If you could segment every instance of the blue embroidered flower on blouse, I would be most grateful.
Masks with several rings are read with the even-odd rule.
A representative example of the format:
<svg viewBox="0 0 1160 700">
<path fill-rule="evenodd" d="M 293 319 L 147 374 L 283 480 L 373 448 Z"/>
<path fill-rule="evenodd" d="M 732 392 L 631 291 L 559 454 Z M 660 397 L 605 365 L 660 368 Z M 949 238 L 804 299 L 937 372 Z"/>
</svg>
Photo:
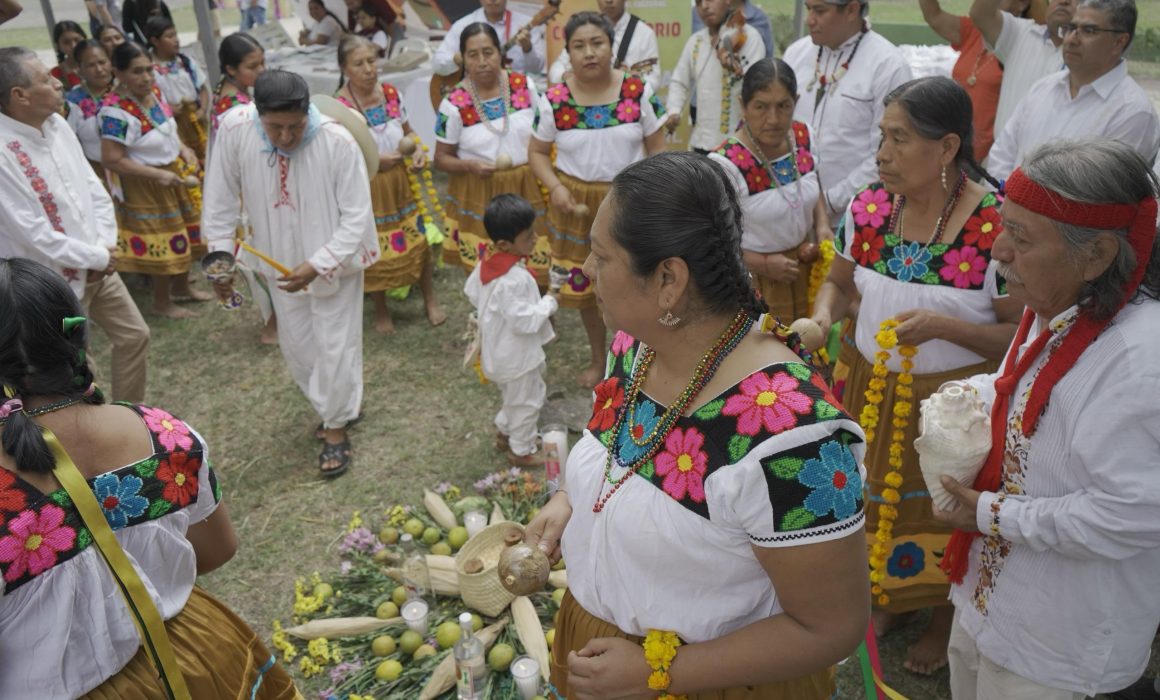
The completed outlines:
<svg viewBox="0 0 1160 700">
<path fill-rule="evenodd" d="M 494 120 L 501 119 L 504 115 L 504 103 L 502 98 L 496 98 L 484 101 L 483 106 L 483 115 L 489 120 Z"/>
<path fill-rule="evenodd" d="M 128 121 L 109 116 L 105 116 L 101 118 L 101 136 L 106 137 L 111 137 L 116 140 L 123 141 L 127 138 L 128 126 Z"/>
<path fill-rule="evenodd" d="M 144 484 L 139 477 L 130 475 L 120 479 L 114 473 L 106 473 L 94 480 L 93 488 L 96 500 L 100 505 L 111 528 L 118 529 L 126 527 L 130 518 L 141 516 L 149 505 L 149 500 L 138 494 Z"/>
<path fill-rule="evenodd" d="M 585 125 L 590 128 L 601 128 L 607 124 L 611 118 L 611 108 L 607 105 L 597 105 L 585 108 L 584 117 Z"/>
<path fill-rule="evenodd" d="M 653 403 L 646 398 L 640 397 L 637 402 L 635 411 L 626 418 L 625 423 L 619 432 L 619 436 L 616 452 L 619 462 L 623 465 L 627 466 L 645 454 L 648 449 L 648 445 L 638 445 L 634 442 L 633 437 L 637 440 L 643 440 L 650 435 L 660 420 L 655 411 Z"/>
<path fill-rule="evenodd" d="M 447 134 L 446 129 L 448 118 L 446 114 L 440 112 L 436 114 L 435 135 L 438 137 L 445 138 Z"/>
<path fill-rule="evenodd" d="M 891 576 L 901 579 L 912 577 L 917 575 L 923 571 L 925 555 L 924 551 L 916 542 L 909 541 L 897 544 L 887 562 L 887 573 Z"/>
<path fill-rule="evenodd" d="M 916 242 L 905 242 L 894 247 L 893 256 L 887 263 L 888 269 L 899 281 L 908 282 L 912 279 L 922 277 L 927 274 L 929 268 L 927 264 L 931 259 L 932 255 L 925 247 Z"/>
<path fill-rule="evenodd" d="M 862 488 L 857 462 L 849 449 L 839 441 L 832 440 L 819 447 L 819 458 L 806 460 L 798 474 L 798 481 L 813 490 L 802 505 L 812 514 L 819 517 L 825 516 L 832 512 L 839 521 L 849 518 L 858 511 Z"/>
</svg>

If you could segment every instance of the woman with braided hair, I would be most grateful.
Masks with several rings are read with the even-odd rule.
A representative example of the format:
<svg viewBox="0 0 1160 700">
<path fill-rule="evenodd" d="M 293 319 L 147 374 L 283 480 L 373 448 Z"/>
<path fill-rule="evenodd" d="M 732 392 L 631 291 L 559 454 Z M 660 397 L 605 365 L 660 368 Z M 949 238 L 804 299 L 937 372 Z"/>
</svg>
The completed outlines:
<svg viewBox="0 0 1160 700">
<path fill-rule="evenodd" d="M 129 560 L 116 578 L 131 580 L 134 572 L 161 622 L 149 632 L 151 641 L 168 638 L 181 676 L 193 698 L 253 697 L 277 700 L 301 698 L 292 681 L 245 622 L 194 584 L 196 577 L 222 566 L 236 551 L 237 541 L 203 438 L 188 425 L 162 409 L 142 405 L 106 404 L 85 362 L 87 323 L 74 293 L 57 273 L 25 258 L 0 259 L 0 417 L 0 654 L 6 671 L 0 674 L 0 698 L 85 698 L 93 700 L 164 697 L 131 612 L 93 538 L 102 534 L 93 526 L 102 516 Z M 91 488 L 94 516 L 85 518 L 72 495 Z M 60 480 L 70 473 L 60 451 L 71 457 L 78 484 L 66 490 Z"/>
<path fill-rule="evenodd" d="M 973 159 L 972 102 L 963 88 L 949 78 L 937 77 L 906 82 L 886 96 L 878 152 L 879 179 L 854 195 L 834 245 L 837 252 L 829 277 L 817 295 L 812 318 L 824 330 L 845 319 L 860 298 L 853 344 L 845 344 L 834 377 L 847 375 L 841 397 L 849 413 L 862 416 L 870 394 L 883 424 L 867 453 L 869 499 L 893 512 L 880 526 L 880 509 L 876 504 L 867 515 L 867 536 L 878 585 L 874 622 L 876 633 L 885 634 L 917 610 L 934 608 L 930 624 L 907 654 L 904 667 L 925 676 L 946 665 L 952 610 L 947 601 L 948 581 L 938 566 L 950 533 L 948 527 L 936 519 L 913 445 L 920 421 L 912 418 L 897 440 L 891 435 L 896 405 L 904 402 L 914 408 L 946 382 L 994 370 L 1012 337 L 1023 306 L 1010 298 L 991 258 L 992 244 L 1003 228 L 998 209 L 1002 196 L 967 176 L 975 174 L 998 186 Z M 911 370 L 903 374 L 898 352 L 876 369 L 879 328 L 889 319 L 897 320 L 897 343 L 918 347 Z M 905 496 L 895 504 L 884 501 L 888 489 Z"/>
<path fill-rule="evenodd" d="M 574 700 L 653 696 L 658 690 L 698 700 L 826 700 L 834 693 L 833 667 L 861 641 L 869 615 L 862 493 L 863 432 L 831 395 L 824 380 L 787 345 L 788 331 L 770 335 L 754 328 L 765 308 L 753 291 L 741 257 L 742 212 L 728 176 L 716 162 L 691 152 L 671 152 L 650 157 L 619 172 L 595 216 L 584 274 L 592 279 L 605 323 L 616 332 L 586 432 L 569 455 L 566 483 L 529 525 L 527 541 L 555 559 L 567 555 L 570 587 L 560 606 L 550 676 L 558 692 Z"/>
<path fill-rule="evenodd" d="M 251 91 L 257 78 L 265 69 L 265 58 L 263 46 L 248 34 L 240 32 L 224 37 L 218 49 L 218 56 L 222 74 L 213 93 L 210 119 L 211 127 L 211 142 L 222 116 L 229 110 L 236 106 L 252 102 Z"/>
</svg>

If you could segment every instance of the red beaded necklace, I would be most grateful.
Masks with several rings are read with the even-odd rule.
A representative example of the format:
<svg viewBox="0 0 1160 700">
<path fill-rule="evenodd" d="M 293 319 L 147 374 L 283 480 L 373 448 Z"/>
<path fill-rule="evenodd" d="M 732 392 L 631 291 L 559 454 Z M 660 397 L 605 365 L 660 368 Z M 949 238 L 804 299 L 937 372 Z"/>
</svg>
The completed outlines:
<svg viewBox="0 0 1160 700">
<path fill-rule="evenodd" d="M 949 221 L 951 214 L 960 200 L 965 190 L 967 178 L 965 172 L 960 171 L 958 182 L 945 203 L 931 237 L 924 246 L 924 249 L 941 241 Z M 903 234 L 903 213 L 906 203 L 906 198 L 903 194 L 895 197 L 895 203 L 889 224 L 889 231 L 905 241 Z"/>
<path fill-rule="evenodd" d="M 643 440 L 630 433 L 631 438 L 637 446 L 648 446 L 644 453 L 628 465 L 628 471 L 616 480 L 612 478 L 613 455 L 619 443 L 619 437 L 630 414 L 635 415 L 636 404 L 656 351 L 646 346 L 634 371 L 624 405 L 613 429 L 607 451 L 604 475 L 604 480 L 613 485 L 608 493 L 598 497 L 593 507 L 593 513 L 600 513 L 619 488 L 658 452 L 668 435 L 699 393 L 712 378 L 725 358 L 749 332 L 755 321 L 745 312 L 740 310 L 713 346 L 700 360 L 691 379 L 677 399 L 667 408 L 661 419 Z M 603 490 L 603 480 L 599 490 Z"/>
</svg>

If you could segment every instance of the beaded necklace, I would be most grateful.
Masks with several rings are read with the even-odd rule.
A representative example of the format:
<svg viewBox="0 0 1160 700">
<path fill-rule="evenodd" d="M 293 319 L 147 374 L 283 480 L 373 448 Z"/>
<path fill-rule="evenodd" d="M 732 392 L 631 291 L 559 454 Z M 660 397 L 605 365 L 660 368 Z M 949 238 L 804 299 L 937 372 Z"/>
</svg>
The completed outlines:
<svg viewBox="0 0 1160 700">
<path fill-rule="evenodd" d="M 509 129 L 509 113 L 511 104 L 510 85 L 507 71 L 501 71 L 500 80 L 501 97 L 503 105 L 502 128 L 498 130 L 491 124 L 492 120 L 487 114 L 483 101 L 479 97 L 474 82 L 471 78 L 467 78 L 464 82 L 484 126 L 492 133 L 499 136 L 506 135 Z"/>
<path fill-rule="evenodd" d="M 84 399 L 81 398 L 70 398 L 43 405 L 35 409 L 25 409 L 23 412 L 29 417 L 34 417 L 54 412 L 79 403 Z M 0 426 L 5 425 L 9 419 L 0 419 Z"/>
<path fill-rule="evenodd" d="M 840 52 L 838 56 L 839 66 L 829 78 L 821 70 L 821 61 L 824 47 L 819 45 L 816 57 L 814 76 L 805 92 L 811 92 L 815 86 L 819 86 L 814 105 L 814 111 L 816 112 L 824 97 L 829 86 L 836 87 L 838 82 L 848 71 L 849 66 L 869 28 L 863 26 L 858 38 L 854 44 L 848 57 L 842 62 Z"/>
<path fill-rule="evenodd" d="M 795 210 L 800 208 L 802 202 L 801 187 L 801 178 L 793 142 L 788 130 L 786 136 L 786 143 L 792 168 L 791 172 L 795 187 L 794 197 L 792 200 L 787 193 L 783 195 L 789 207 Z M 743 122 L 743 128 L 748 139 L 753 146 L 753 154 L 761 166 L 769 175 L 773 189 L 780 189 L 781 185 L 773 166 L 774 158 L 767 159 L 760 145 L 752 133 L 747 123 Z"/>
<path fill-rule="evenodd" d="M 139 100 L 131 94 L 122 94 L 133 102 L 137 104 L 140 110 L 152 126 L 168 137 L 173 135 L 175 131 L 175 124 L 171 124 L 171 119 L 167 118 L 160 122 L 155 119 L 152 113 L 153 106 L 148 108 Z M 164 108 L 161 104 L 162 98 L 153 93 L 154 107 L 161 109 L 164 116 Z"/>
<path fill-rule="evenodd" d="M 924 246 L 924 249 L 941 241 L 951 214 L 960 200 L 965 189 L 966 183 L 966 172 L 960 171 L 957 184 L 945 203 L 938 219 L 931 237 Z M 905 208 L 906 196 L 899 195 L 896 200 L 889 224 L 889 230 L 903 240 L 903 212 Z"/>
<path fill-rule="evenodd" d="M 593 507 L 593 513 L 600 513 L 618 489 L 659 451 L 668 435 L 703 388 L 712 378 L 725 358 L 740 342 L 752 328 L 754 321 L 746 312 L 739 311 L 711 349 L 700 360 L 691 379 L 677 399 L 666 409 L 664 414 L 647 436 L 638 437 L 629 432 L 630 439 L 638 446 L 647 448 L 644 453 L 627 465 L 628 470 L 616 480 L 612 478 L 613 455 L 617 448 L 621 432 L 627 422 L 634 422 L 636 404 L 656 352 L 647 346 L 641 354 L 638 366 L 634 369 L 631 382 L 625 398 L 625 409 L 621 412 L 613 429 L 605 462 L 604 479 L 613 486 L 607 494 L 598 497 Z M 604 490 L 602 480 L 600 490 Z"/>
</svg>

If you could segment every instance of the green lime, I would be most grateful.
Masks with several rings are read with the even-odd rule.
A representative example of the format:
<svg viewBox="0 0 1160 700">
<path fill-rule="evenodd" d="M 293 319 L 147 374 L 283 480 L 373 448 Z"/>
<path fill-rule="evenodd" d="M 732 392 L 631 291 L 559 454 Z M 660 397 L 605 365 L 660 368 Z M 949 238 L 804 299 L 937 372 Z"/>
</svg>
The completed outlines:
<svg viewBox="0 0 1160 700">
<path fill-rule="evenodd" d="M 375 638 L 372 642 L 372 651 L 375 656 L 388 656 L 396 651 L 397 644 L 395 639 L 389 635 L 382 635 Z"/>
<path fill-rule="evenodd" d="M 554 642 L 555 628 L 548 630 L 545 634 L 545 640 L 550 650 L 553 646 Z"/>
<path fill-rule="evenodd" d="M 427 527 L 422 533 L 421 538 L 424 543 L 428 545 L 433 545 L 441 539 L 441 533 L 439 529 L 434 527 Z"/>
<path fill-rule="evenodd" d="M 472 613 L 471 617 L 472 621 L 472 626 L 473 632 L 477 632 L 482 629 L 484 625 L 483 620 L 480 615 Z"/>
<path fill-rule="evenodd" d="M 378 536 L 382 543 L 388 545 L 392 545 L 396 543 L 400 537 L 399 530 L 394 527 L 388 526 L 381 529 Z"/>
<path fill-rule="evenodd" d="M 399 661 L 391 659 L 383 661 L 376 667 L 375 674 L 376 679 L 383 681 L 393 681 L 398 679 L 403 670 L 403 666 Z"/>
<path fill-rule="evenodd" d="M 375 616 L 380 619 L 385 620 L 391 619 L 399 616 L 399 608 L 393 601 L 385 601 L 378 606 L 376 610 Z"/>
<path fill-rule="evenodd" d="M 462 526 L 457 526 L 449 531 L 447 539 L 452 549 L 457 551 L 466 543 L 469 538 L 466 528 Z"/>
<path fill-rule="evenodd" d="M 391 600 L 394 602 L 396 606 L 401 606 L 407 601 L 407 589 L 401 585 L 394 589 L 391 596 Z"/>
<path fill-rule="evenodd" d="M 424 658 L 436 655 L 437 651 L 431 644 L 421 644 L 415 651 L 412 657 L 414 661 L 418 661 Z"/>
<path fill-rule="evenodd" d="M 447 541 L 440 541 L 432 545 L 430 550 L 431 554 L 449 556 L 452 554 L 452 547 Z"/>
<path fill-rule="evenodd" d="M 403 528 L 404 532 L 413 536 L 411 537 L 419 537 L 424 531 L 424 525 L 422 521 L 416 518 L 411 518 L 404 523 Z"/>
<path fill-rule="evenodd" d="M 334 590 L 332 586 L 328 583 L 323 582 L 316 585 L 313 590 L 313 596 L 324 601 L 333 596 Z"/>
<path fill-rule="evenodd" d="M 566 590 L 565 588 L 556 588 L 551 595 L 552 600 L 558 605 L 560 604 L 565 594 Z"/>
<path fill-rule="evenodd" d="M 461 637 L 462 632 L 458 622 L 452 621 L 445 621 L 438 626 L 436 630 L 435 638 L 440 648 L 447 649 L 452 647 Z"/>
<path fill-rule="evenodd" d="M 492 670 L 498 673 L 506 672 L 510 666 L 515 656 L 515 650 L 511 645 L 504 643 L 499 643 L 492 647 L 487 656 L 488 663 Z"/>
<path fill-rule="evenodd" d="M 408 629 L 400 636 L 398 645 L 400 650 L 405 654 L 413 654 L 424 642 L 422 635 L 413 630 Z"/>
</svg>

